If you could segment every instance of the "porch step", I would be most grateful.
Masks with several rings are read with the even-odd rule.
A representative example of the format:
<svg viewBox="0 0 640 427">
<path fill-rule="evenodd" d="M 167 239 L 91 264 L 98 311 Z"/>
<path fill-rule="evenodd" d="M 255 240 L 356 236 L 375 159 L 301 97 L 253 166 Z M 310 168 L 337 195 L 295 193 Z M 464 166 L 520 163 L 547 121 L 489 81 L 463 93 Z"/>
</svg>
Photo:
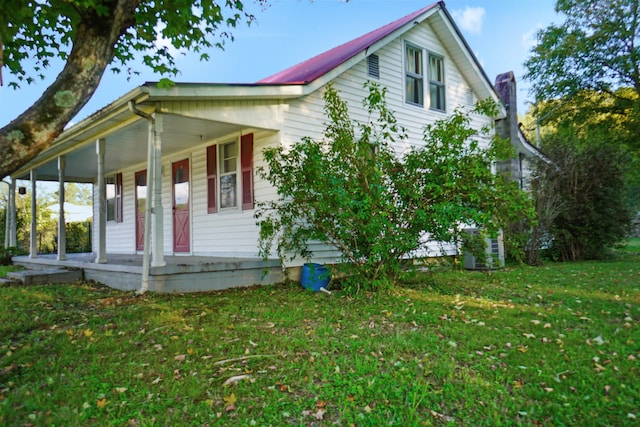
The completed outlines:
<svg viewBox="0 0 640 427">
<path fill-rule="evenodd" d="M 58 268 L 51 268 L 53 269 L 33 270 L 26 270 L 7 273 L 7 278 L 26 285 L 49 284 L 69 283 L 83 278 L 83 270 L 73 270 Z"/>
<path fill-rule="evenodd" d="M 0 287 L 11 286 L 19 283 L 21 283 L 13 279 L 7 277 L 5 278 L 0 278 Z"/>
</svg>

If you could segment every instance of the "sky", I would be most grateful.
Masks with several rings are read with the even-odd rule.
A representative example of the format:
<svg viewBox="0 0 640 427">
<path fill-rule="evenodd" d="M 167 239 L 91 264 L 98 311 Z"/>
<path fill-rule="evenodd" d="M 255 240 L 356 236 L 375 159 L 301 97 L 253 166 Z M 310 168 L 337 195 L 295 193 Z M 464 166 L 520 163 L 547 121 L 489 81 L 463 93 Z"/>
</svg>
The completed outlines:
<svg viewBox="0 0 640 427">
<path fill-rule="evenodd" d="M 245 0 L 245 5 L 256 15 L 257 21 L 249 27 L 239 27 L 233 31 L 234 41 L 227 44 L 225 50 L 211 50 L 209 62 L 200 62 L 197 54 L 180 55 L 177 62 L 181 74 L 172 79 L 178 82 L 244 83 L 252 83 L 378 28 L 431 4 L 432 0 L 271 0 L 268 7 L 263 11 L 251 0 Z M 524 73 L 523 64 L 535 42 L 536 31 L 562 19 L 554 12 L 554 0 L 449 0 L 444 3 L 491 81 L 501 72 L 514 71 L 518 86 L 519 113 L 524 113 L 529 106 L 526 102 L 532 100 L 527 83 L 522 77 Z M 93 97 L 73 121 L 77 122 L 102 108 L 134 88 L 148 81 L 158 81 L 161 76 L 153 74 L 141 64 L 130 64 L 142 74 L 132 76 L 127 82 L 127 76 L 107 71 Z M 46 79 L 14 90 L 6 84 L 12 76 L 3 75 L 5 83 L 0 89 L 0 127 L 4 126 L 35 102 L 61 69 L 63 63 L 54 63 L 48 70 Z"/>
</svg>

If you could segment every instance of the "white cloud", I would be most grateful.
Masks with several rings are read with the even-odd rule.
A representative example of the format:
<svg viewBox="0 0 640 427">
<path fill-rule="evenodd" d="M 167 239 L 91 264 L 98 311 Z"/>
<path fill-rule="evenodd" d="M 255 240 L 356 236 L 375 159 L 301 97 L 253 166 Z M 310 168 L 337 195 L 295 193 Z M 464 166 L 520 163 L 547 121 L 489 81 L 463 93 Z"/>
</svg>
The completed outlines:
<svg viewBox="0 0 640 427">
<path fill-rule="evenodd" d="M 483 7 L 471 7 L 467 6 L 464 10 L 453 10 L 452 14 L 455 21 L 462 29 L 474 34 L 481 34 L 483 20 L 486 12 Z"/>
<path fill-rule="evenodd" d="M 528 51 L 532 48 L 537 45 L 537 38 L 536 36 L 539 30 L 543 29 L 544 27 L 542 24 L 538 23 L 535 27 L 526 32 L 522 34 L 522 38 L 521 39 L 523 47 L 525 47 Z"/>
</svg>

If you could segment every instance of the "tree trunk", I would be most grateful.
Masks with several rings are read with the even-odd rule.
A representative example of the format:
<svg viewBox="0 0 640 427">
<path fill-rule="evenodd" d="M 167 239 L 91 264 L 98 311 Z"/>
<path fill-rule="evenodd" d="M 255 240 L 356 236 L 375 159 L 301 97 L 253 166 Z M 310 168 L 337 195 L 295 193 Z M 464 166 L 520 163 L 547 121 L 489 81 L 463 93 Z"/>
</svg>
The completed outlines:
<svg viewBox="0 0 640 427">
<path fill-rule="evenodd" d="M 0 177 L 4 177 L 18 169 L 48 147 L 60 134 L 72 118 L 77 114 L 93 95 L 106 68 L 113 58 L 117 41 L 134 22 L 134 12 L 141 0 L 112 0 L 104 3 L 109 10 L 107 14 L 100 16 L 93 10 L 86 11 L 75 29 L 73 47 L 64 67 L 54 82 L 33 105 L 18 117 L 0 130 Z"/>
</svg>

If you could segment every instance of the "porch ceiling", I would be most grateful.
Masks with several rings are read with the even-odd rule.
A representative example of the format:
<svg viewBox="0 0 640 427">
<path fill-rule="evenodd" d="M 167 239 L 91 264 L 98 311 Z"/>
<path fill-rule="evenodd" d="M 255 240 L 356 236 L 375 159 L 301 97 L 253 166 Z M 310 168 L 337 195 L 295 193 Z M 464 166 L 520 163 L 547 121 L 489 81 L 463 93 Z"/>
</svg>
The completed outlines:
<svg viewBox="0 0 640 427">
<path fill-rule="evenodd" d="M 105 138 L 105 174 L 137 165 L 142 169 L 146 168 L 149 127 L 148 120 L 122 112 L 116 117 L 103 124 L 92 132 L 79 135 L 69 149 L 53 154 L 64 155 L 66 160 L 65 177 L 67 181 L 94 183 L 97 174 L 96 139 Z M 170 114 L 163 114 L 162 152 L 163 156 L 178 152 L 205 141 L 240 131 L 243 126 Z M 50 157 L 51 160 L 35 166 L 38 181 L 57 181 L 58 177 L 57 157 Z M 29 179 L 29 175 L 25 172 L 17 179 Z"/>
</svg>

